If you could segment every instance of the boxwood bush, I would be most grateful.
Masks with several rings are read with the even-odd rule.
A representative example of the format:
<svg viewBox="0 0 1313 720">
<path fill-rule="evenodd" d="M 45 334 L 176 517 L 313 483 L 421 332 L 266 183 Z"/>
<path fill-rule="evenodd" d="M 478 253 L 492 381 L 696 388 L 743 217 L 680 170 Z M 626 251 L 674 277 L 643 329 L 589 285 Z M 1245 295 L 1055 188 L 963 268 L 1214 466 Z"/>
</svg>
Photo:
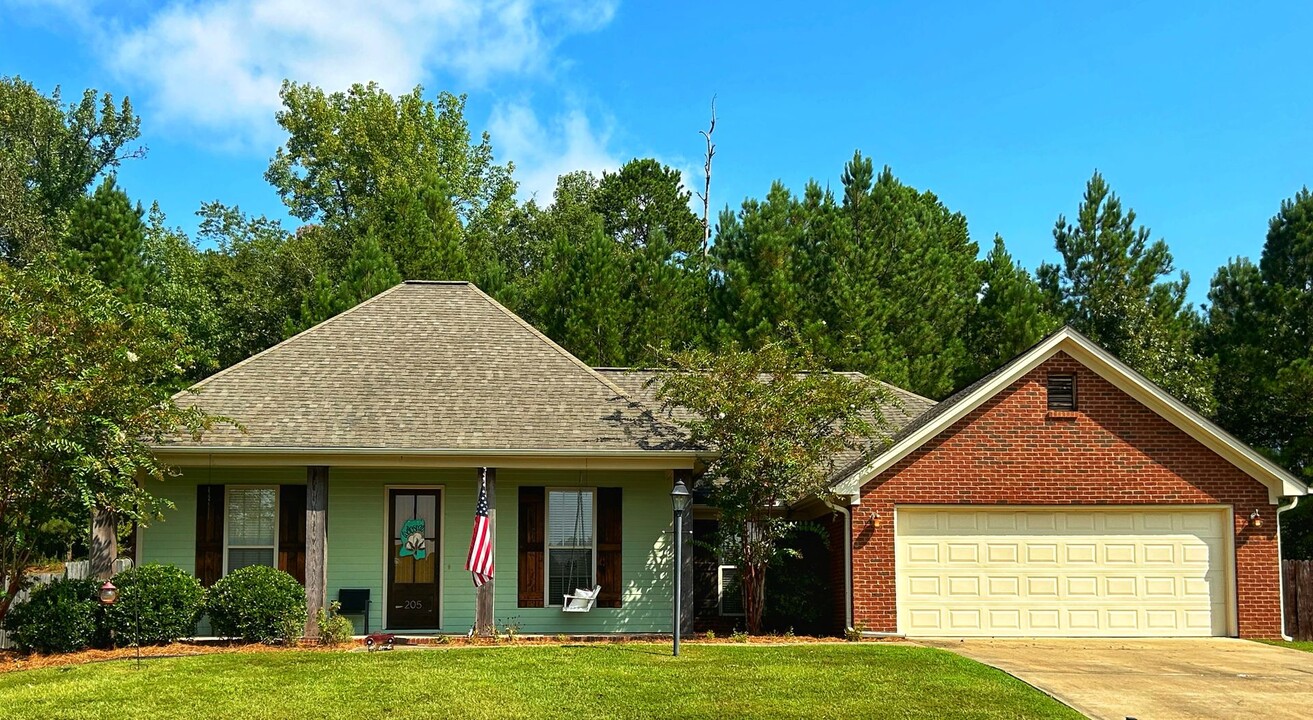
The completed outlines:
<svg viewBox="0 0 1313 720">
<path fill-rule="evenodd" d="M 98 583 L 91 580 L 71 580 L 63 579 L 33 588 L 29 600 L 12 606 L 2 622 L 14 645 L 22 652 L 59 653 L 75 652 L 89 648 L 101 640 L 99 622 L 102 611 L 98 599 Z"/>
<path fill-rule="evenodd" d="M 288 573 L 266 566 L 248 566 L 231 572 L 216 582 L 209 590 L 205 604 L 213 630 L 217 635 L 230 638 L 240 638 L 249 642 L 296 641 L 307 617 L 305 589 Z"/>
<path fill-rule="evenodd" d="M 137 644 L 146 645 L 168 643 L 194 634 L 196 622 L 203 608 L 204 591 L 198 580 L 186 572 L 172 565 L 148 564 L 126 570 L 113 577 L 113 583 L 118 587 L 119 597 L 115 604 L 105 609 L 105 625 L 113 634 L 114 642 L 120 646 Z"/>
</svg>

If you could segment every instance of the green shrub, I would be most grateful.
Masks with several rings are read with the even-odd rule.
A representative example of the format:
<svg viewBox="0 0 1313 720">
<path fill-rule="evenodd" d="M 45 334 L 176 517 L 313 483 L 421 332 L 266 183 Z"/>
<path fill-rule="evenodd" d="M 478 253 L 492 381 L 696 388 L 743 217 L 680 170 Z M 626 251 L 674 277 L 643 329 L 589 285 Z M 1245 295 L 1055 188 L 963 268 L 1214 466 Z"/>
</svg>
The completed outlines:
<svg viewBox="0 0 1313 720">
<path fill-rule="evenodd" d="M 22 652 L 63 653 L 80 651 L 99 643 L 102 636 L 98 623 L 102 612 L 98 599 L 98 583 L 91 580 L 59 580 L 52 583 L 33 588 L 29 600 L 12 606 L 4 619 L 3 624 L 14 645 Z"/>
<path fill-rule="evenodd" d="M 354 635 L 354 627 L 350 619 L 339 615 L 340 603 L 335 601 L 329 605 L 327 611 L 323 608 L 317 609 L 316 618 L 319 630 L 319 637 L 321 644 L 334 646 L 350 642 Z"/>
<path fill-rule="evenodd" d="M 295 641 L 298 637 L 307 617 L 305 590 L 290 574 L 267 566 L 248 566 L 231 572 L 216 582 L 208 592 L 205 606 L 214 632 L 221 637 L 238 638 L 251 642 Z"/>
<path fill-rule="evenodd" d="M 186 572 L 172 565 L 147 564 L 142 566 L 125 570 L 112 578 L 119 591 L 117 603 L 105 609 L 105 625 L 113 634 L 114 642 L 119 646 L 165 644 L 194 634 L 196 622 L 202 610 L 204 592 L 198 580 Z"/>
</svg>

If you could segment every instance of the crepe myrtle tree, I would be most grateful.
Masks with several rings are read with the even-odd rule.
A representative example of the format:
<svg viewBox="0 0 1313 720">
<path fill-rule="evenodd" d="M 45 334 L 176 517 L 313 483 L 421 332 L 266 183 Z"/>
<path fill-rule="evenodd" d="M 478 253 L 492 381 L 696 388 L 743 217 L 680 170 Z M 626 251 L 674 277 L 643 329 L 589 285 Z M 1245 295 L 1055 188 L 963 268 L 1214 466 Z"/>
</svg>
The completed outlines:
<svg viewBox="0 0 1313 720">
<path fill-rule="evenodd" d="M 21 269 L 0 262 L 0 579 L 0 620 L 6 614 L 16 594 L 24 587 L 27 571 L 49 545 L 51 528 L 85 524 L 93 511 L 111 513 L 127 523 L 156 517 L 164 503 L 150 495 L 143 481 L 163 478 L 169 470 L 156 459 L 149 446 L 174 437 L 196 437 L 221 420 L 193 407 L 181 407 L 172 397 L 193 358 L 181 335 L 170 328 L 165 313 L 146 304 L 127 304 L 119 295 L 91 277 L 60 267 L 59 263 L 46 258 Z"/>
<path fill-rule="evenodd" d="M 783 549 L 780 542 L 797 524 L 786 512 L 793 503 L 812 495 L 827 496 L 836 456 L 845 449 L 867 450 L 885 436 L 886 422 L 881 410 L 894 400 L 882 385 L 865 377 L 830 372 L 821 366 L 816 357 L 783 327 L 783 339 L 750 351 L 732 347 L 720 352 L 692 350 L 668 356 L 668 370 L 650 380 L 666 412 L 683 409 L 673 415 L 688 430 L 694 443 L 717 451 L 708 461 L 709 502 L 720 511 L 719 545 L 727 560 L 739 567 L 748 632 L 761 632 L 766 571 Z"/>
</svg>

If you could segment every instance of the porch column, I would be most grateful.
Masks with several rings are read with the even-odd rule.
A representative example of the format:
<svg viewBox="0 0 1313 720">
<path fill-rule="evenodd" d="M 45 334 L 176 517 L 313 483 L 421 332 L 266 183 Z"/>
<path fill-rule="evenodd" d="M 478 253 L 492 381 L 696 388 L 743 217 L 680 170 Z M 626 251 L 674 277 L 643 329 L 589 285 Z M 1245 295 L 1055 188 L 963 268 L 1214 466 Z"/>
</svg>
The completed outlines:
<svg viewBox="0 0 1313 720">
<path fill-rule="evenodd" d="M 680 622 L 681 636 L 689 636 L 693 634 L 695 609 L 694 604 L 694 555 L 691 541 L 693 524 L 692 517 L 692 502 L 683 514 L 683 551 L 680 571 L 681 577 L 681 595 Z M 693 487 L 692 469 L 677 469 L 673 471 L 672 486 L 682 480 L 687 488 L 691 491 Z"/>
<path fill-rule="evenodd" d="M 305 560 L 305 584 L 308 616 L 305 631 L 306 638 L 318 639 L 319 631 L 316 616 L 318 610 L 327 605 L 327 516 L 329 467 L 323 466 L 308 466 L 307 470 Z"/>
<path fill-rule="evenodd" d="M 114 565 L 118 555 L 117 538 L 117 519 L 115 514 L 96 509 L 92 515 L 89 555 L 89 567 L 90 577 L 97 581 L 105 581 L 110 579 L 114 573 Z"/>
<path fill-rule="evenodd" d="M 480 637 L 491 637 L 495 631 L 495 598 L 494 594 L 495 578 L 490 580 L 477 589 L 475 627 Z M 499 561 L 495 553 L 497 536 L 496 519 L 496 468 L 480 468 L 476 483 L 486 474 L 486 489 L 488 505 L 488 515 L 489 533 L 493 540 L 494 578 L 496 565 Z"/>
</svg>

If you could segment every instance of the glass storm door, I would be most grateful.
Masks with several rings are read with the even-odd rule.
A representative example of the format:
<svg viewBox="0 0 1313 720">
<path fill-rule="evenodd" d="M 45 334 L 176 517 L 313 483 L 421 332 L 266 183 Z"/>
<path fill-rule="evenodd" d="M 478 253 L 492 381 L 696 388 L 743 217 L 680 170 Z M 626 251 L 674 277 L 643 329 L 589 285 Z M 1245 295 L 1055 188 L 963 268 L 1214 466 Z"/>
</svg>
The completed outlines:
<svg viewBox="0 0 1313 720">
<path fill-rule="evenodd" d="M 388 542 L 391 557 L 388 566 L 387 625 L 388 629 L 437 629 L 439 625 L 438 591 L 439 559 L 439 490 L 389 490 L 389 504 L 391 536 Z"/>
</svg>

